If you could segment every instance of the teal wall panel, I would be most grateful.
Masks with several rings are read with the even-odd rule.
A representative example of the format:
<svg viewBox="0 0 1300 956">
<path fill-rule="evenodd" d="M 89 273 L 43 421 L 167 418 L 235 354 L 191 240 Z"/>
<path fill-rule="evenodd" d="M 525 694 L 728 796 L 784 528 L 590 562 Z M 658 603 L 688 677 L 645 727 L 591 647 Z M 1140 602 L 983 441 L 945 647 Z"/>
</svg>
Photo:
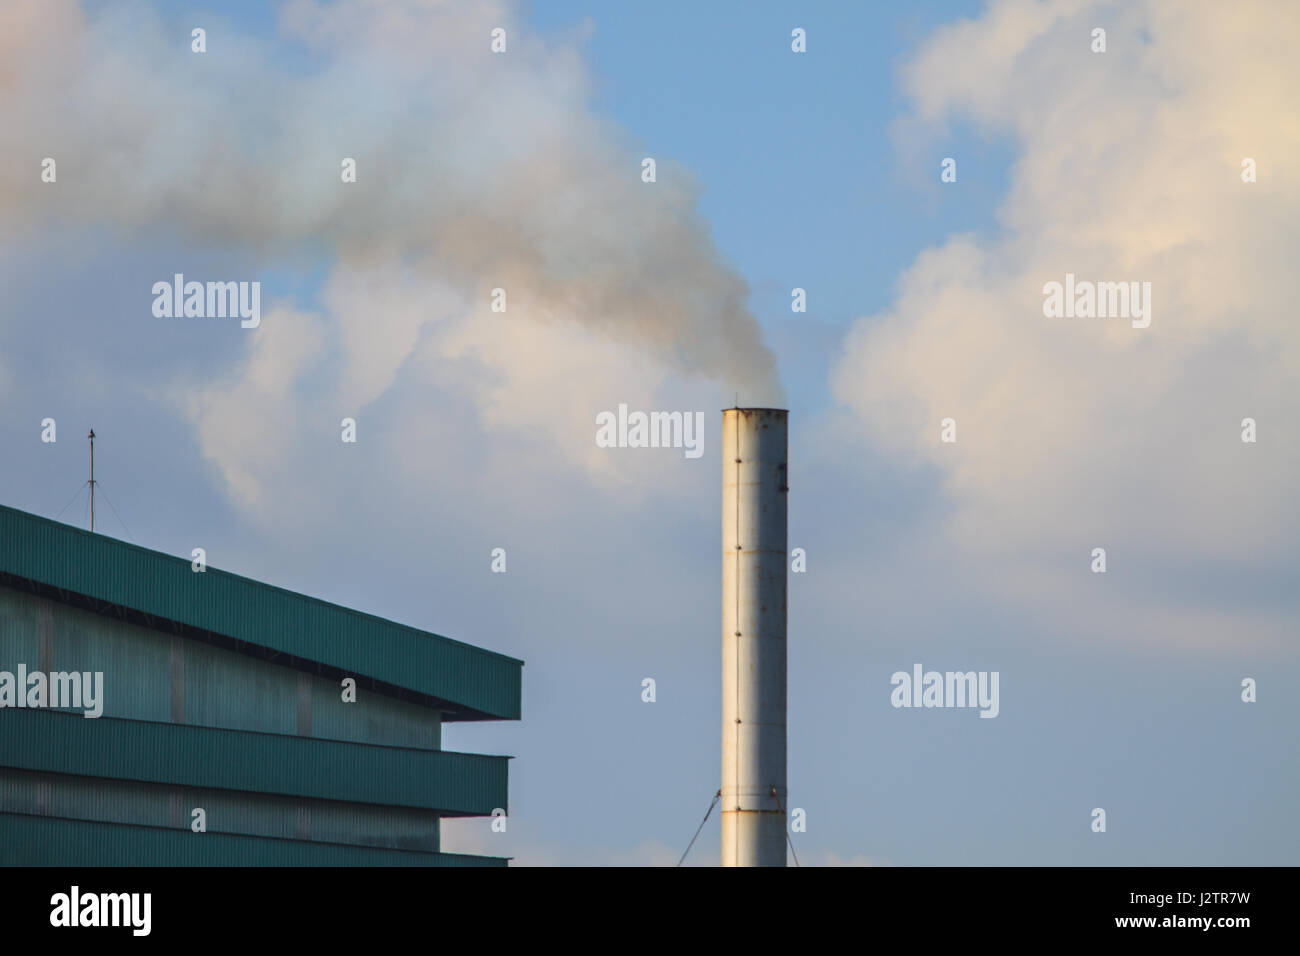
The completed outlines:
<svg viewBox="0 0 1300 956">
<path fill-rule="evenodd" d="M 39 604 L 20 592 L 0 587 L 0 670 L 14 671 L 19 662 L 25 662 L 30 669 L 38 668 L 40 624 L 38 618 Z"/>
<path fill-rule="evenodd" d="M 296 734 L 298 730 L 298 673 L 290 669 L 248 658 L 226 650 L 185 640 L 183 648 L 184 698 L 184 722 L 203 726 L 260 731 L 281 734 Z"/>
<path fill-rule="evenodd" d="M 188 559 L 162 554 L 0 505 L 0 572 L 72 593 L 312 661 L 446 701 L 449 719 L 476 718 L 519 719 L 522 662 L 493 652 L 208 567 L 204 573 L 194 573 Z"/>
<path fill-rule="evenodd" d="M 438 814 L 432 811 L 400 807 L 340 803 L 263 794 L 180 787 L 0 768 L 0 812 L 190 830 L 194 808 L 204 809 L 208 833 L 226 833 L 435 852 L 439 849 Z"/>
<path fill-rule="evenodd" d="M 92 719 L 75 714 L 39 709 L 0 710 L 0 767 L 204 788 L 220 789 L 438 810 L 447 815 L 489 815 L 496 806 L 507 810 L 508 758 L 502 757 L 349 743 L 308 738 L 106 718 Z"/>
<path fill-rule="evenodd" d="M 503 858 L 405 851 L 210 833 L 197 835 L 185 830 L 130 826 L 0 813 L 0 865 L 23 866 L 405 866 L 504 867 L 509 862 Z"/>
<path fill-rule="evenodd" d="M 54 621 L 51 671 L 100 672 L 104 673 L 103 716 L 158 721 L 170 720 L 170 644 L 167 636 L 109 618 L 50 602 L 32 595 L 19 594 L 19 599 L 52 608 Z M 8 650 L 0 642 L 0 663 L 10 670 Z M 28 661 L 29 671 L 34 662 Z"/>
<path fill-rule="evenodd" d="M 343 703 L 341 684 L 329 678 L 309 674 L 221 648 L 181 638 L 0 586 L 0 669 L 14 672 L 21 661 L 32 671 L 39 669 L 39 631 L 44 626 L 52 633 L 50 670 L 104 673 L 103 716 L 152 721 L 171 721 L 173 714 L 173 658 L 179 653 L 183 722 L 221 728 L 297 734 L 300 726 L 300 681 L 307 681 L 310 718 L 307 735 L 356 742 L 439 749 L 441 712 L 422 705 L 359 689 L 355 703 Z"/>
<path fill-rule="evenodd" d="M 324 678 L 314 678 L 312 683 L 311 710 L 311 735 L 331 739 L 434 749 L 441 747 L 441 712 L 415 703 L 382 697 L 362 688 L 358 688 L 356 702 L 343 702 L 341 684 Z"/>
</svg>

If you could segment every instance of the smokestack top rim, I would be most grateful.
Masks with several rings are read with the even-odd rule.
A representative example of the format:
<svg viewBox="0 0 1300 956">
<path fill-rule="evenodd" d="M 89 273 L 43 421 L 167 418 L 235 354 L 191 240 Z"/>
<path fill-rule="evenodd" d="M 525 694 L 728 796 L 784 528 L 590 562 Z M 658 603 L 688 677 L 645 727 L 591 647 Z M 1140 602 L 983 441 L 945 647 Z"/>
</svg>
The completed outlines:
<svg viewBox="0 0 1300 956">
<path fill-rule="evenodd" d="M 782 414 L 789 415 L 789 409 L 770 407 L 747 407 L 734 406 L 721 409 L 723 413 L 731 412 L 754 413 L 758 412 Z"/>
</svg>

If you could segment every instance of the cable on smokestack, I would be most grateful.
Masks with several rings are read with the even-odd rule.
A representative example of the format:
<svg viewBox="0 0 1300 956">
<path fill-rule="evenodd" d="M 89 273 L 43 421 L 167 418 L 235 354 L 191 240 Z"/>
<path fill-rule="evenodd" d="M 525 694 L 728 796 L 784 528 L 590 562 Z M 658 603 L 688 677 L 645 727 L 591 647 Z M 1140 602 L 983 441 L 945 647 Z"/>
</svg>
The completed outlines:
<svg viewBox="0 0 1300 956">
<path fill-rule="evenodd" d="M 792 856 L 797 867 L 800 866 L 789 832 L 788 823 L 788 816 L 780 800 L 778 790 L 774 786 L 771 790 L 771 795 L 775 798 L 782 815 L 785 822 L 786 837 Z"/>
<path fill-rule="evenodd" d="M 713 799 L 697 830 L 676 866 L 681 866 L 708 819 L 714 807 L 720 798 L 721 794 L 721 788 L 715 794 Z"/>
</svg>

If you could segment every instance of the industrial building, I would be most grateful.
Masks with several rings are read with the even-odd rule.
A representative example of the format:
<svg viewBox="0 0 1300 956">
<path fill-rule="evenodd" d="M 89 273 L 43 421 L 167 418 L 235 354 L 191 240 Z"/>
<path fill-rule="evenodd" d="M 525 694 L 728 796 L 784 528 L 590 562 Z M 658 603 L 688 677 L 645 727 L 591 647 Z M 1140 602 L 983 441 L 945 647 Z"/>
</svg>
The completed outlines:
<svg viewBox="0 0 1300 956">
<path fill-rule="evenodd" d="M 343 865 L 506 866 L 504 858 L 441 853 L 438 828 L 443 817 L 485 816 L 507 811 L 507 757 L 442 751 L 443 721 L 520 719 L 522 661 L 218 570 L 0 505 L 0 864 L 84 866 Z"/>
</svg>

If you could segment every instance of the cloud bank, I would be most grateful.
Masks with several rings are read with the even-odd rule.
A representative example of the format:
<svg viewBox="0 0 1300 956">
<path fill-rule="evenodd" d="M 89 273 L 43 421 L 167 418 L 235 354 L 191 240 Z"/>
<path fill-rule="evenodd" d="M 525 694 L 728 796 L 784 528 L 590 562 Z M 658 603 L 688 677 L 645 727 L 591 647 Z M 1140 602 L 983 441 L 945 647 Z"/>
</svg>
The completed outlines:
<svg viewBox="0 0 1300 956">
<path fill-rule="evenodd" d="M 1060 609 L 1064 600 L 1118 602 L 1137 612 L 1125 625 L 1186 639 L 1226 640 L 1242 619 L 1201 610 L 1223 581 L 1257 580 L 1248 639 L 1283 636 L 1292 601 L 1274 581 L 1278 562 L 1296 557 L 1300 446 L 1293 425 L 1300 413 L 1300 328 L 1293 319 L 1300 278 L 1293 261 L 1300 185 L 1294 38 L 1300 30 L 1300 10 L 1285 4 L 1146 3 L 1118 5 L 994 2 L 981 17 L 938 29 L 900 73 L 915 110 L 904 126 L 932 141 L 936 181 L 945 133 L 956 122 L 1014 141 L 1019 151 L 995 237 L 960 235 L 922 253 L 901 277 L 890 309 L 855 323 L 833 377 L 834 395 L 853 412 L 868 439 L 908 466 L 938 470 L 951 507 L 946 534 L 988 588 Z M 1044 317 L 1044 286 L 1069 274 L 1091 281 L 1150 281 L 1154 317 L 1144 330 L 1123 319 Z M 1089 580 L 1092 548 L 1108 549 L 1108 576 Z M 1258 443 L 1241 442 L 1243 418 L 1258 422 Z M 941 420 L 956 420 L 957 442 L 941 443 Z M 1242 159 L 1256 161 L 1257 182 L 1242 182 Z M 1097 26 L 1108 31 L 1105 53 L 1090 49 Z M 1101 579 L 1110 591 L 1080 597 Z"/>
</svg>

